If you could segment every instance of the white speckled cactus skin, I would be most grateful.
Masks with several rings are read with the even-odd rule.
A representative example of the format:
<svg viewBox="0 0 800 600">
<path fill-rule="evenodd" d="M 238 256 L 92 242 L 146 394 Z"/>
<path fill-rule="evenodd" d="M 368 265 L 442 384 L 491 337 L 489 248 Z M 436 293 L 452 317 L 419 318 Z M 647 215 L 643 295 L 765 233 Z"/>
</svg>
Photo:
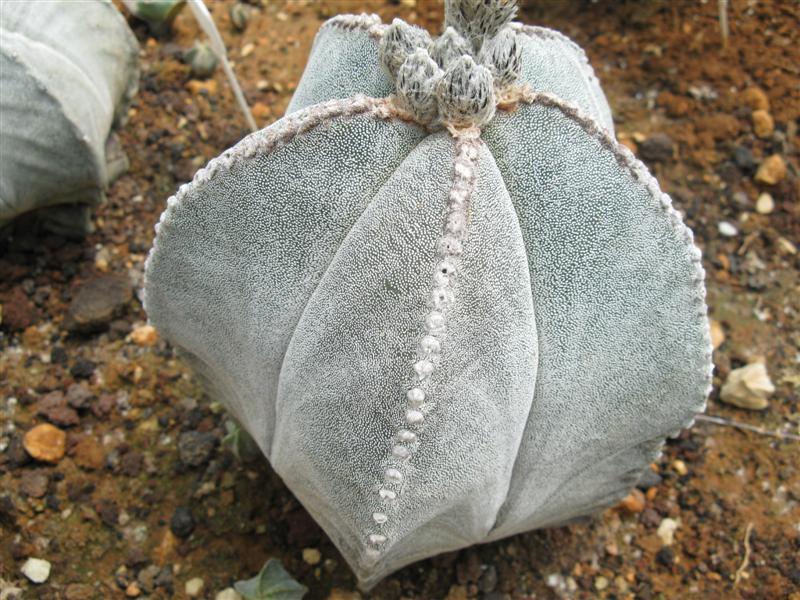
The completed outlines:
<svg viewBox="0 0 800 600">
<path fill-rule="evenodd" d="M 102 201 L 106 185 L 114 175 L 115 166 L 106 153 L 110 128 L 126 118 L 129 102 L 138 87 L 138 45 L 124 18 L 109 0 L 71 2 L 40 0 L 35 2 L 0 2 L 0 171 L 0 228 L 22 213 L 47 207 L 46 220 L 51 228 L 67 234 L 83 234 L 89 225 L 89 208 Z"/>
<path fill-rule="evenodd" d="M 168 201 L 146 269 L 145 306 L 154 325 L 185 354 L 211 390 L 249 431 L 279 474 L 334 541 L 366 588 L 403 565 L 435 554 L 566 521 L 596 511 L 623 496 L 658 453 L 665 437 L 690 424 L 704 405 L 710 381 L 711 357 L 700 255 L 680 217 L 644 166 L 614 140 L 610 110 L 581 49 L 556 32 L 507 22 L 514 14 L 503 0 L 477 3 L 501 11 L 482 41 L 451 12 L 478 0 L 448 0 L 447 39 L 437 42 L 398 22 L 386 27 L 374 16 L 341 16 L 323 25 L 287 116 L 222 154 Z"/>
</svg>

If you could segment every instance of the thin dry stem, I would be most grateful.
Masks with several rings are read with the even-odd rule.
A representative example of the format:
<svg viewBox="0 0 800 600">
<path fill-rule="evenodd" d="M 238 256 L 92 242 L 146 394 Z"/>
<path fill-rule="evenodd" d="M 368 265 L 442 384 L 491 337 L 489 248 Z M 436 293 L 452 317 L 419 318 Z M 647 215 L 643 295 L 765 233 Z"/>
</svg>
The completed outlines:
<svg viewBox="0 0 800 600">
<path fill-rule="evenodd" d="M 695 420 L 723 426 L 727 426 L 753 432 L 762 435 L 773 437 L 784 440 L 800 441 L 800 436 L 785 432 L 768 430 L 760 427 L 720 417 L 708 415 L 697 415 Z"/>
<path fill-rule="evenodd" d="M 735 574 L 734 587 L 738 585 L 742 577 L 746 577 L 745 571 L 749 565 L 750 553 L 751 553 L 750 540 L 753 527 L 753 522 L 748 523 L 745 533 L 744 542 L 745 550 L 743 560 Z"/>
</svg>

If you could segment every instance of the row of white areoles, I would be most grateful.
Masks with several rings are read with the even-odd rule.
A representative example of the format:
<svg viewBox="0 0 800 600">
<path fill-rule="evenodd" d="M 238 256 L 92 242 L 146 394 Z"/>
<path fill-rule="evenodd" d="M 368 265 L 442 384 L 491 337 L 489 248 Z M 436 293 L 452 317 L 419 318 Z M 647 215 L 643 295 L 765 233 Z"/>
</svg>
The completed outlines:
<svg viewBox="0 0 800 600">
<path fill-rule="evenodd" d="M 442 233 L 436 244 L 437 263 L 432 278 L 432 285 L 428 302 L 430 309 L 424 320 L 424 333 L 418 343 L 418 359 L 413 365 L 413 373 L 406 395 L 404 422 L 391 441 L 389 465 L 383 472 L 383 483 L 377 491 L 380 499 L 387 507 L 384 511 L 372 513 L 375 532 L 368 534 L 368 544 L 364 563 L 373 564 L 381 557 L 380 549 L 387 541 L 387 537 L 382 531 L 382 526 L 388 522 L 391 505 L 398 497 L 398 490 L 405 477 L 404 469 L 417 445 L 418 437 L 429 409 L 428 390 L 430 380 L 436 369 L 446 328 L 448 307 L 455 301 L 454 288 L 467 230 L 468 204 L 475 182 L 479 140 L 472 138 L 458 137 L 456 141 L 453 182 L 448 197 L 448 211 Z"/>
</svg>

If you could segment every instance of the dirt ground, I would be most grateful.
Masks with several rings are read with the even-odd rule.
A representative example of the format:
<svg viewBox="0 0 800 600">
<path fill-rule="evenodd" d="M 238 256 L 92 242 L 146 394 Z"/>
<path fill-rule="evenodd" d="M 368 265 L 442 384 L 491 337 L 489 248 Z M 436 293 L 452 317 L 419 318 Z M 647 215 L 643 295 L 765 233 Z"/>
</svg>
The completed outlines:
<svg viewBox="0 0 800 600">
<path fill-rule="evenodd" d="M 419 562 L 387 578 L 370 595 L 357 594 L 354 578 L 334 547 L 263 460 L 242 462 L 223 444 L 225 411 L 204 395 L 197 381 L 163 341 L 154 342 L 136 293 L 156 220 L 176 187 L 247 132 L 220 68 L 207 83 L 193 82 L 180 57 L 199 35 L 189 12 L 177 17 L 172 34 L 153 38 L 143 24 L 130 20 L 142 48 L 141 88 L 119 137 L 132 165 L 95 213 L 96 232 L 79 242 L 41 233 L 4 234 L 0 242 L 0 398 L 0 586 L 24 588 L 24 598 L 184 598 L 186 581 L 202 577 L 206 599 L 255 572 L 272 556 L 310 590 L 308 598 L 335 599 L 672 598 L 800 599 L 800 443 L 701 422 L 671 442 L 639 491 L 586 524 L 535 532 Z M 609 98 L 620 138 L 649 165 L 692 227 L 704 252 L 710 310 L 719 344 L 709 414 L 796 435 L 800 432 L 800 277 L 800 196 L 798 120 L 800 113 L 800 6 L 792 0 L 730 0 L 730 43 L 722 48 L 716 1 L 600 2 L 531 2 L 521 11 L 521 21 L 558 28 L 585 48 Z M 302 71 L 315 32 L 325 19 L 342 12 L 376 12 L 386 21 L 398 16 L 437 32 L 442 19 L 442 1 L 264 1 L 255 5 L 244 33 L 231 28 L 227 2 L 212 7 L 260 127 L 281 117 Z M 731 370 L 762 359 L 776 389 L 765 410 L 743 410 L 719 402 L 719 389 Z M 65 455 L 51 463 L 33 460 L 23 448 L 23 434 L 47 421 L 66 433 Z M 45 558 L 53 567 L 45 584 L 31 585 L 19 572 L 28 557 Z M 771 163 L 774 184 L 758 168 Z"/>
</svg>

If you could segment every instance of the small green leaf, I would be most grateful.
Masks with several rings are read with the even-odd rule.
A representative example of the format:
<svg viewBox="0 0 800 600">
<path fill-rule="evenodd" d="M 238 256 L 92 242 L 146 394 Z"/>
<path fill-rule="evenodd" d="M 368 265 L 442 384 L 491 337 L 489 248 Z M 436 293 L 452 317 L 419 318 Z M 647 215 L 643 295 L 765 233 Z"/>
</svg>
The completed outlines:
<svg viewBox="0 0 800 600">
<path fill-rule="evenodd" d="M 234 584 L 234 589 L 247 600 L 301 600 L 309 590 L 293 579 L 277 559 L 271 558 L 265 564 L 256 576 L 248 580 L 239 581 Z"/>
</svg>

